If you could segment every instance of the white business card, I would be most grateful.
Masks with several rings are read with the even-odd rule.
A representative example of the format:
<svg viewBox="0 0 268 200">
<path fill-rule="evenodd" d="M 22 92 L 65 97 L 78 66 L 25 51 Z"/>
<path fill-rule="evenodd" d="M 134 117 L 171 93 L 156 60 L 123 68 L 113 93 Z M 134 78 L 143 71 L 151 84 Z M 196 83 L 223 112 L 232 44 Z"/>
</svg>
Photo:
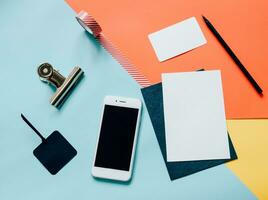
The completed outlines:
<svg viewBox="0 0 268 200">
<path fill-rule="evenodd" d="M 160 62 L 171 58 L 178 55 L 182 54 L 191 50 L 205 44 L 207 42 L 197 21 L 195 17 L 191 17 L 181 22 L 175 24 L 156 32 L 152 33 L 148 35 L 149 39 Z"/>
</svg>

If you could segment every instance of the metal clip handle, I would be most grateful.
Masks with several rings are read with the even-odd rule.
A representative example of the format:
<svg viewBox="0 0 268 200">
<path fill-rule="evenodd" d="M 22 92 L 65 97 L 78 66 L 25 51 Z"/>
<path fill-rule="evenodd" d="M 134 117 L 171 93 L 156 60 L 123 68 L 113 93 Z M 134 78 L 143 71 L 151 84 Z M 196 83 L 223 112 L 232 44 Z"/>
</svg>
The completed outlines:
<svg viewBox="0 0 268 200">
<path fill-rule="evenodd" d="M 47 63 L 42 63 L 38 68 L 38 74 L 41 80 L 45 82 L 51 83 L 53 85 L 57 88 L 58 88 L 63 85 L 64 81 L 65 81 L 65 77 L 59 73 L 59 72 L 54 69 L 53 68 L 51 64 Z"/>
</svg>

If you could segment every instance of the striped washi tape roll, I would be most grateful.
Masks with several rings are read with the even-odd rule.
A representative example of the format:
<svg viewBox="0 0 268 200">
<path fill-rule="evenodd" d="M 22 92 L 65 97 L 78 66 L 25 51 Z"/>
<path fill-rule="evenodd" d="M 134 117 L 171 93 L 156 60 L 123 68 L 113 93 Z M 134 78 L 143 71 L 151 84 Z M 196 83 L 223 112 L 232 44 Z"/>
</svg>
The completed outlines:
<svg viewBox="0 0 268 200">
<path fill-rule="evenodd" d="M 106 38 L 105 37 L 100 26 L 93 17 L 88 14 L 87 12 L 83 11 L 81 11 L 76 17 L 76 18 L 82 27 L 88 32 L 93 35 L 108 52 L 112 55 L 127 72 L 133 77 L 135 81 L 143 87 L 146 87 L 150 85 L 150 83 L 146 77 L 139 72 L 135 66 L 130 63 L 126 56 L 125 56 L 120 52 L 118 48 L 117 48 Z"/>
</svg>

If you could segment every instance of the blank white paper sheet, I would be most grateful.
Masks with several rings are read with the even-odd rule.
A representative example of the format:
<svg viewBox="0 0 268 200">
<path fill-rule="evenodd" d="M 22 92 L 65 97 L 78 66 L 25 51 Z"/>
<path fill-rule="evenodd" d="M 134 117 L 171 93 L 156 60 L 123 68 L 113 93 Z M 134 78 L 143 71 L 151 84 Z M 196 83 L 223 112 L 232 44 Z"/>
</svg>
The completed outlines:
<svg viewBox="0 0 268 200">
<path fill-rule="evenodd" d="M 149 34 L 148 36 L 159 61 L 161 62 L 163 61 L 184 53 L 200 46 L 207 42 L 197 21 L 195 17 L 191 17 L 181 22 L 175 24 L 156 32 Z"/>
<path fill-rule="evenodd" d="M 220 71 L 214 71 L 187 72 L 179 73 L 166 73 L 162 74 L 163 95 L 166 137 L 167 161 L 186 161 L 203 160 L 226 159 L 230 159 L 229 145 L 227 132 L 226 121 L 222 88 L 221 75 Z"/>
</svg>

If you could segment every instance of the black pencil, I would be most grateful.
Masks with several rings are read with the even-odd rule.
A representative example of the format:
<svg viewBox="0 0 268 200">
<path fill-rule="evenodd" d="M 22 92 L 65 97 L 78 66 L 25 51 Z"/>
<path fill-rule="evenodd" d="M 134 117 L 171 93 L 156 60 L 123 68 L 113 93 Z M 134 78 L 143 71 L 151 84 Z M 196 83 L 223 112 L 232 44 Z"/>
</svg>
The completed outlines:
<svg viewBox="0 0 268 200">
<path fill-rule="evenodd" d="M 255 89 L 259 94 L 262 94 L 263 90 L 261 88 L 248 71 L 240 61 L 234 53 L 221 36 L 210 22 L 206 17 L 202 16 L 206 24 L 211 31 L 217 39 L 227 52 L 240 69 L 250 82 Z"/>
</svg>

